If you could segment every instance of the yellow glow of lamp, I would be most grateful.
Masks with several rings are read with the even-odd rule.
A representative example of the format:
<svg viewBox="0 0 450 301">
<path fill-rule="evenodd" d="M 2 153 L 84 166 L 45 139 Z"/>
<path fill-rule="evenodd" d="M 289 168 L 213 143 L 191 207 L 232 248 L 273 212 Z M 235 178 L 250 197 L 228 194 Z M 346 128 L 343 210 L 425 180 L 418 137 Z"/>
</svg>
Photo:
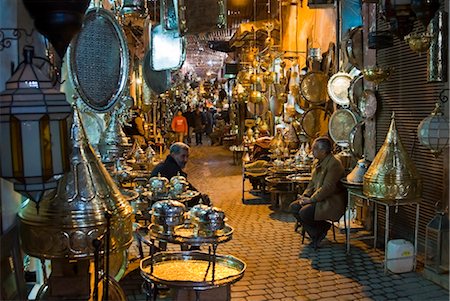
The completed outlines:
<svg viewBox="0 0 450 301">
<path fill-rule="evenodd" d="M 25 45 L 24 52 L 24 60 L 6 84 L 6 90 L 0 93 L 0 138 L 2 142 L 0 146 L 0 176 L 13 182 L 15 190 L 31 199 L 38 204 L 45 191 L 56 188 L 58 179 L 69 169 L 69 131 L 68 118 L 72 110 L 70 105 L 66 100 L 65 94 L 55 89 L 50 79 L 41 72 L 33 63 L 34 48 Z"/>
</svg>

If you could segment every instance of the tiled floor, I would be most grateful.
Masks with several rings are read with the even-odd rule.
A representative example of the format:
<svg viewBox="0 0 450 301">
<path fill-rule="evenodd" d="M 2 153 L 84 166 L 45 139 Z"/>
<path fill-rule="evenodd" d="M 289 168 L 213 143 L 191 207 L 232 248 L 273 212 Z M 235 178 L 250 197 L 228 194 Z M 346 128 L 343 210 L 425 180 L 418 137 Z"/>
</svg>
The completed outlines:
<svg viewBox="0 0 450 301">
<path fill-rule="evenodd" d="M 380 250 L 375 250 L 358 241 L 352 242 L 351 254 L 345 254 L 345 235 L 336 232 L 337 242 L 332 241 L 332 232 L 329 230 L 328 239 L 319 250 L 315 251 L 306 243 L 302 246 L 300 234 L 294 232 L 294 218 L 286 213 L 272 211 L 267 204 L 259 202 L 250 202 L 243 204 L 241 200 L 241 167 L 232 165 L 232 153 L 222 147 L 201 146 L 192 148 L 192 154 L 187 167 L 189 179 L 200 191 L 209 195 L 215 206 L 222 208 L 228 217 L 227 223 L 235 229 L 232 240 L 218 246 L 218 253 L 236 256 L 246 262 L 247 268 L 243 279 L 231 286 L 231 296 L 233 301 L 286 300 L 442 300 L 449 300 L 449 292 L 422 277 L 420 271 L 402 274 L 383 274 L 383 254 Z M 126 293 L 129 300 L 146 300 L 140 288 L 142 280 L 137 269 L 138 259 L 128 269 L 129 273 L 120 282 Z M 177 298 L 171 290 L 163 296 L 159 296 L 157 300 L 195 300 L 195 295 L 179 294 Z M 200 300 L 219 300 L 224 294 L 223 289 L 209 294 L 200 295 Z M 131 246 L 131 257 L 136 256 L 136 246 Z"/>
</svg>

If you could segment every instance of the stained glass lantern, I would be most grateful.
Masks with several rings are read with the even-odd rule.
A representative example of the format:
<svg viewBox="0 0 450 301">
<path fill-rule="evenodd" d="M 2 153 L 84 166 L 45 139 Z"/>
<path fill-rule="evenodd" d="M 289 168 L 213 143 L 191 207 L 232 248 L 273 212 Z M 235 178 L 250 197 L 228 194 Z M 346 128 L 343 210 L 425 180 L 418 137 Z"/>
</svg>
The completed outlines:
<svg viewBox="0 0 450 301">
<path fill-rule="evenodd" d="M 444 149 L 448 146 L 449 140 L 449 122 L 442 112 L 440 104 L 436 102 L 436 106 L 432 113 L 428 117 L 421 121 L 418 127 L 418 133 L 417 133 L 419 141 L 421 144 L 429 148 L 435 157 L 438 157 Z"/>
<path fill-rule="evenodd" d="M 38 68 L 33 63 L 34 49 L 30 46 L 24 46 L 24 60 L 6 84 L 6 90 L 0 93 L 0 138 L 2 142 L 0 146 L 0 176 L 13 182 L 15 190 L 38 203 L 46 190 L 56 188 L 59 177 L 69 169 L 69 150 L 68 146 L 69 134 L 68 118 L 71 113 L 71 106 L 66 100 L 65 94 L 55 89 L 50 79 Z"/>
</svg>

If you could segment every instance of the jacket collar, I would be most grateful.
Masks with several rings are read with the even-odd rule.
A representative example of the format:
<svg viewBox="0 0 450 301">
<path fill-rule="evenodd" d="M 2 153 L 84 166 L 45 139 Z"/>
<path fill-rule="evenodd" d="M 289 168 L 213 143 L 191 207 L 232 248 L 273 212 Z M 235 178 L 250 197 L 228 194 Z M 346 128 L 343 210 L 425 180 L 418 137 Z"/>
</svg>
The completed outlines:
<svg viewBox="0 0 450 301">
<path fill-rule="evenodd" d="M 314 167 L 316 168 L 320 168 L 323 166 L 321 165 L 326 165 L 333 155 L 331 154 L 332 153 L 328 154 L 325 158 L 320 161 L 317 159 L 315 159 L 314 163 Z"/>
</svg>

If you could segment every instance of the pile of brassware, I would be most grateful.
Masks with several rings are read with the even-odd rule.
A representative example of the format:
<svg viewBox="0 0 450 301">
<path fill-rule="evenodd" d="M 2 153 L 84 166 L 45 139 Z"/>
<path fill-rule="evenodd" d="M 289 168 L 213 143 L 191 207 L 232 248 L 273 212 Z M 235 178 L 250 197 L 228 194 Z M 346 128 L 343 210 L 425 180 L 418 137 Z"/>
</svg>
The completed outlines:
<svg viewBox="0 0 450 301">
<path fill-rule="evenodd" d="M 232 284 L 242 278 L 246 267 L 244 262 L 230 255 L 220 255 L 216 254 L 218 244 L 229 241 L 232 237 L 233 229 L 225 223 L 225 214 L 221 209 L 201 204 L 195 205 L 188 211 L 185 205 L 175 200 L 163 200 L 155 203 L 150 211 L 152 223 L 149 227 L 149 236 L 154 239 L 162 239 L 168 243 L 187 244 L 193 246 L 200 246 L 206 244 L 213 246 L 208 248 L 208 252 L 192 251 L 171 252 L 165 251 L 152 254 L 148 257 L 143 259 L 140 264 L 141 274 L 146 281 L 171 287 L 178 287 L 199 290 L 209 289 Z"/>
</svg>

